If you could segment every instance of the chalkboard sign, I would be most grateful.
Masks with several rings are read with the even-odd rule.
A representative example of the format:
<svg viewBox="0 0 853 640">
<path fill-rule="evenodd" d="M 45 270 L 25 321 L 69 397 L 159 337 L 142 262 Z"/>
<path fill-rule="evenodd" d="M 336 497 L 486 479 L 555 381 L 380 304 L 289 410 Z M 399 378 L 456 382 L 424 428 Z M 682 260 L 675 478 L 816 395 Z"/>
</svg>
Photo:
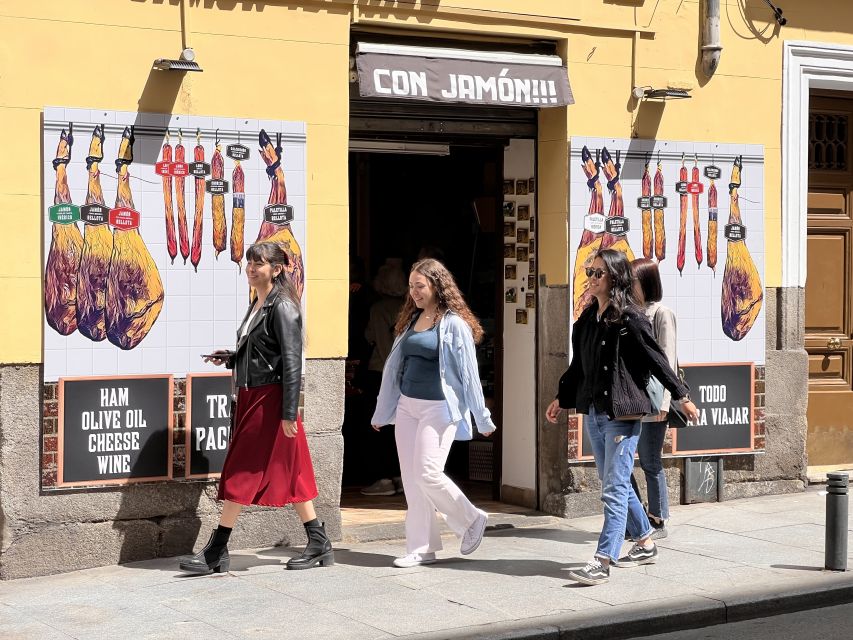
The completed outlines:
<svg viewBox="0 0 853 640">
<path fill-rule="evenodd" d="M 720 453 L 752 451 L 754 442 L 753 411 L 754 368 L 752 363 L 729 363 L 725 364 L 700 364 L 683 366 L 686 381 L 690 389 L 690 396 L 700 413 L 699 424 L 673 430 L 673 454 L 678 455 L 708 453 Z"/>
<path fill-rule="evenodd" d="M 149 376 L 64 378 L 59 380 L 58 486 L 75 486 L 113 484 L 172 479 L 172 458 L 173 426 L 172 397 L 173 381 L 170 375 Z"/>
<path fill-rule="evenodd" d="M 218 477 L 222 469 L 230 439 L 231 399 L 231 374 L 188 374 L 187 379 L 186 432 L 186 478 Z"/>
</svg>

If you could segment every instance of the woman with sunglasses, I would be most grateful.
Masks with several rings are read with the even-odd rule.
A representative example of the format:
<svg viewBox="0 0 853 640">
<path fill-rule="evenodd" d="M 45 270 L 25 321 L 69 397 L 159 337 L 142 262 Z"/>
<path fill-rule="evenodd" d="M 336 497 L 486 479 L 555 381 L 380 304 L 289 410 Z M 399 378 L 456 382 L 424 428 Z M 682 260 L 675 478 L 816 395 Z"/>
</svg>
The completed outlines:
<svg viewBox="0 0 853 640">
<path fill-rule="evenodd" d="M 651 537 L 653 528 L 630 483 L 636 449 L 644 416 L 653 410 L 645 387 L 650 375 L 654 375 L 681 405 L 684 412 L 691 420 L 698 418 L 696 407 L 688 398 L 688 389 L 673 371 L 655 340 L 648 320 L 634 298 L 631 266 L 624 253 L 611 249 L 599 250 L 586 271 L 592 301 L 572 327 L 572 362 L 560 380 L 557 398 L 547 407 L 546 418 L 556 424 L 562 409 L 573 408 L 584 416 L 583 425 L 589 437 L 602 487 L 601 499 L 604 504 L 604 521 L 594 558 L 584 568 L 570 572 L 570 577 L 584 584 L 595 585 L 608 582 L 611 564 L 622 567 L 638 566 L 656 562 L 658 551 Z M 619 557 L 627 526 L 627 534 L 636 542 L 626 556 Z"/>
</svg>

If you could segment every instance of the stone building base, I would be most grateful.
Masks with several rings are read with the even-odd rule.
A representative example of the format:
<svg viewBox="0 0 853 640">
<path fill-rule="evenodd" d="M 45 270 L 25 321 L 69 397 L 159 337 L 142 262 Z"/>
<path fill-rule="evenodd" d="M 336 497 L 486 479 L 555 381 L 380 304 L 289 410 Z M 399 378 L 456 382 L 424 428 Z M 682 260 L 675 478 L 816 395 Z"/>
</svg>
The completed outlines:
<svg viewBox="0 0 853 640">
<path fill-rule="evenodd" d="M 0 365 L 0 579 L 30 577 L 139 560 L 183 554 L 203 546 L 219 518 L 215 481 L 175 481 L 93 489 L 43 489 L 41 480 L 42 402 L 41 368 L 37 365 Z M 344 363 L 340 360 L 307 360 L 305 377 L 305 426 L 320 493 L 315 503 L 319 518 L 325 521 L 331 538 L 340 539 L 340 492 L 343 456 L 342 436 Z M 305 544 L 304 530 L 293 508 L 252 508 L 244 510 L 232 535 L 230 546 L 236 549 L 278 545 L 299 547 Z"/>
</svg>

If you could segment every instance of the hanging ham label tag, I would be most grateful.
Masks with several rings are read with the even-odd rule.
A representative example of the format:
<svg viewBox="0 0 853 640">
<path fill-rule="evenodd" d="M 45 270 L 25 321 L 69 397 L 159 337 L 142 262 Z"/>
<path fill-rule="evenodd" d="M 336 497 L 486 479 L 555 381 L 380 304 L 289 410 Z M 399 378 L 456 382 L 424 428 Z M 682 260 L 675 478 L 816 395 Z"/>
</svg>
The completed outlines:
<svg viewBox="0 0 853 640">
<path fill-rule="evenodd" d="M 170 164 L 171 175 L 176 177 L 180 177 L 187 176 L 189 172 L 189 164 L 182 162 L 175 162 Z"/>
<path fill-rule="evenodd" d="M 52 222 L 62 224 L 71 224 L 80 220 L 80 210 L 79 206 L 69 203 L 64 203 L 49 207 L 49 218 Z"/>
<path fill-rule="evenodd" d="M 718 167 L 713 165 L 709 165 L 704 168 L 704 173 L 705 177 L 711 179 L 715 180 L 720 178 L 722 174 L 722 170 Z"/>
<path fill-rule="evenodd" d="M 746 239 L 746 227 L 738 223 L 726 224 L 724 228 L 724 236 L 730 241 L 741 241 Z"/>
<path fill-rule="evenodd" d="M 203 177 L 210 175 L 211 171 L 210 164 L 205 162 L 194 162 L 189 164 L 189 170 L 190 174 L 198 178 Z"/>
<path fill-rule="evenodd" d="M 691 182 L 687 184 L 687 192 L 691 194 L 695 195 L 703 193 L 704 189 L 702 183 L 698 182 Z"/>
<path fill-rule="evenodd" d="M 668 202 L 666 196 L 652 196 L 651 200 L 652 208 L 657 209 L 666 209 Z"/>
<path fill-rule="evenodd" d="M 651 196 L 640 196 L 637 201 L 637 207 L 643 210 L 648 210 L 652 209 L 652 201 Z"/>
<path fill-rule="evenodd" d="M 606 227 L 606 217 L 602 214 L 587 214 L 584 218 L 584 229 L 594 233 L 603 233 Z"/>
<path fill-rule="evenodd" d="M 96 204 L 90 204 L 81 207 L 80 216 L 83 221 L 89 224 L 103 224 L 108 222 L 110 209 L 104 205 Z"/>
<path fill-rule="evenodd" d="M 234 144 L 226 146 L 226 155 L 233 160 L 240 161 L 248 159 L 250 155 L 250 149 L 243 145 L 239 144 Z"/>
<path fill-rule="evenodd" d="M 630 226 L 629 220 L 627 218 L 619 216 L 615 216 L 606 218 L 606 232 L 615 236 L 623 236 L 628 233 Z"/>
<path fill-rule="evenodd" d="M 688 184 L 690 183 L 684 182 L 677 182 L 675 185 L 675 189 L 677 193 L 682 194 L 687 194 L 688 192 Z"/>
<path fill-rule="evenodd" d="M 228 181 L 223 180 L 219 179 L 212 179 L 206 181 L 206 192 L 213 194 L 224 194 L 229 192 L 229 185 Z"/>
<path fill-rule="evenodd" d="M 172 163 L 167 161 L 162 161 L 155 163 L 155 173 L 160 176 L 163 177 L 172 175 Z"/>
<path fill-rule="evenodd" d="M 264 221 L 275 224 L 286 224 L 291 222 L 294 218 L 293 206 L 284 204 L 278 204 L 274 205 L 269 205 L 264 208 Z"/>
<path fill-rule="evenodd" d="M 140 219 L 140 213 L 127 207 L 118 207 L 120 208 L 111 209 L 109 213 L 109 224 L 117 229 L 127 230 L 131 229 L 135 229 L 139 227 Z"/>
</svg>

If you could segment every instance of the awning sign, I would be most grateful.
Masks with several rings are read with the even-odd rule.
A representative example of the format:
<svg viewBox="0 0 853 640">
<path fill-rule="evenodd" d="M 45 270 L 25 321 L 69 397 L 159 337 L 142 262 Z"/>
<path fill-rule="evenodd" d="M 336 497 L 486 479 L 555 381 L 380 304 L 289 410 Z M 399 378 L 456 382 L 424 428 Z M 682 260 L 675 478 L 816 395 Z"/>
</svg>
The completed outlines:
<svg viewBox="0 0 853 640">
<path fill-rule="evenodd" d="M 510 63 L 493 61 L 397 55 L 382 53 L 359 53 L 356 57 L 360 96 L 365 97 L 408 99 L 423 101 L 494 105 L 541 107 L 556 107 L 574 103 L 565 66 Z"/>
</svg>

